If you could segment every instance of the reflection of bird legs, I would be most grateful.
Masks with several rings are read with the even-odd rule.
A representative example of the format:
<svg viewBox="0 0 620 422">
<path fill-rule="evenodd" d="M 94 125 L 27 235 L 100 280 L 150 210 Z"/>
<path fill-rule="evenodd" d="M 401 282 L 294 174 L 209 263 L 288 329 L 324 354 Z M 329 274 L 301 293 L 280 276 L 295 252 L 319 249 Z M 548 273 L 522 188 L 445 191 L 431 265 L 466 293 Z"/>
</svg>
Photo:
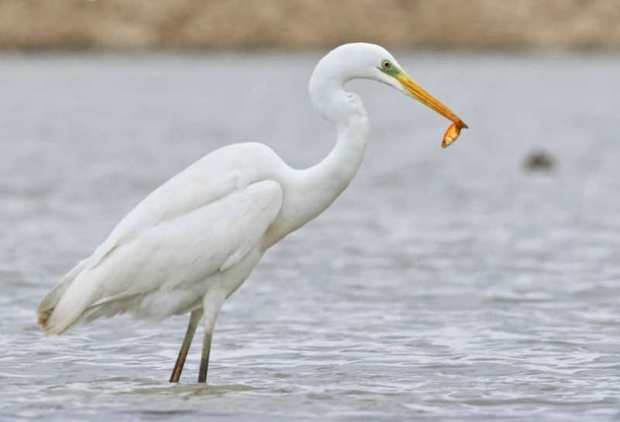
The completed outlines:
<svg viewBox="0 0 620 422">
<path fill-rule="evenodd" d="M 178 383 L 185 363 L 186 358 L 192 342 L 198 323 L 202 317 L 203 313 L 202 307 L 191 312 L 188 327 L 179 352 L 178 357 L 170 378 L 170 383 Z"/>
</svg>

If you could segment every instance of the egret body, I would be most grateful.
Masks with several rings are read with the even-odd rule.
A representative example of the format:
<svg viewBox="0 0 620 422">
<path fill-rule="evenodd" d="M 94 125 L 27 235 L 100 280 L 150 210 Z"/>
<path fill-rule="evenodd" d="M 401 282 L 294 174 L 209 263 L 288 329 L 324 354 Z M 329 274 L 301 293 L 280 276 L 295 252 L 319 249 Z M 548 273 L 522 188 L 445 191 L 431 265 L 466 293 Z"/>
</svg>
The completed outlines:
<svg viewBox="0 0 620 422">
<path fill-rule="evenodd" d="M 179 314 L 190 313 L 190 321 L 170 381 L 178 382 L 197 326 L 202 319 L 205 332 L 198 381 L 206 382 L 211 341 L 217 317 L 223 303 L 246 280 L 267 249 L 323 212 L 349 184 L 362 162 L 367 141 L 368 119 L 360 97 L 344 88 L 351 79 L 369 79 L 381 82 L 413 97 L 451 120 L 458 131 L 466 125 L 448 108 L 424 90 L 408 76 L 389 52 L 377 45 L 361 43 L 343 45 L 333 50 L 320 60 L 310 79 L 309 94 L 316 109 L 337 127 L 337 142 L 329 154 L 319 163 L 307 169 L 293 169 L 268 147 L 258 143 L 233 144 L 212 152 L 169 180 L 150 194 L 122 219 L 107 238 L 89 257 L 78 263 L 42 301 L 38 309 L 38 321 L 45 333 L 52 335 L 62 334 L 78 322 L 127 313 L 143 318 L 160 319 Z"/>
</svg>

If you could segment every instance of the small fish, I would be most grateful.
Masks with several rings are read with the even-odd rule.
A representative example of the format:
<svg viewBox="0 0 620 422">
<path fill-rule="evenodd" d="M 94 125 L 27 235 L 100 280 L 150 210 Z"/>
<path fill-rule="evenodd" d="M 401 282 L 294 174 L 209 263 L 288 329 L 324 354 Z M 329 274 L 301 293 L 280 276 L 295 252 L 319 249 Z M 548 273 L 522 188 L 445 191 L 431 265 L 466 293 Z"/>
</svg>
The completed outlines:
<svg viewBox="0 0 620 422">
<path fill-rule="evenodd" d="M 469 128 L 463 121 L 459 120 L 450 125 L 447 129 L 443 136 L 441 147 L 446 148 L 458 139 L 462 128 Z"/>
</svg>

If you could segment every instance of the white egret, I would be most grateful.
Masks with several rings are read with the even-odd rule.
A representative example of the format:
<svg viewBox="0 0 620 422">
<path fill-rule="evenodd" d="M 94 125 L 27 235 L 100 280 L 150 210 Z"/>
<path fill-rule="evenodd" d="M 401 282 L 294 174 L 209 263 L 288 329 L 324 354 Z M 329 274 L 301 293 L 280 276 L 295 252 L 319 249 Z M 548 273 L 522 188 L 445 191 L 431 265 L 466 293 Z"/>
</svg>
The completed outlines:
<svg viewBox="0 0 620 422">
<path fill-rule="evenodd" d="M 139 317 L 157 319 L 190 312 L 189 324 L 170 381 L 178 382 L 196 329 L 202 317 L 205 331 L 198 382 L 206 382 L 211 341 L 217 316 L 223 303 L 248 277 L 267 249 L 323 212 L 349 184 L 360 166 L 367 144 L 368 120 L 360 96 L 345 90 L 345 84 L 352 79 L 369 79 L 381 82 L 415 98 L 453 122 L 444 136 L 443 147 L 455 140 L 465 123 L 448 108 L 413 81 L 389 52 L 380 46 L 364 43 L 352 43 L 335 48 L 319 61 L 310 79 L 309 94 L 316 109 L 337 127 L 337 141 L 331 152 L 318 164 L 303 170 L 293 169 L 268 147 L 259 143 L 232 144 L 212 152 L 169 180 L 150 194 L 121 220 L 108 237 L 89 257 L 78 263 L 42 301 L 38 309 L 38 321 L 45 333 L 52 335 L 62 334 L 76 323 L 127 312 Z"/>
</svg>

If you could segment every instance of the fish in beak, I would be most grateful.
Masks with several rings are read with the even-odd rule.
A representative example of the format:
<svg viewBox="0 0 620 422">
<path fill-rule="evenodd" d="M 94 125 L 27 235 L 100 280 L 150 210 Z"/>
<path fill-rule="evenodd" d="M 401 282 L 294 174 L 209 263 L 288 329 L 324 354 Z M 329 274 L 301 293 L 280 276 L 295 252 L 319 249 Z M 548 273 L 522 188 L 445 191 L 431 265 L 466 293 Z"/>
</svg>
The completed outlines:
<svg viewBox="0 0 620 422">
<path fill-rule="evenodd" d="M 468 128 L 468 125 L 463 121 L 448 107 L 429 93 L 403 71 L 400 71 L 392 76 L 399 81 L 407 93 L 412 97 L 453 122 L 448 128 L 444 134 L 442 141 L 442 147 L 446 148 L 455 141 L 459 137 L 461 129 Z"/>
</svg>

